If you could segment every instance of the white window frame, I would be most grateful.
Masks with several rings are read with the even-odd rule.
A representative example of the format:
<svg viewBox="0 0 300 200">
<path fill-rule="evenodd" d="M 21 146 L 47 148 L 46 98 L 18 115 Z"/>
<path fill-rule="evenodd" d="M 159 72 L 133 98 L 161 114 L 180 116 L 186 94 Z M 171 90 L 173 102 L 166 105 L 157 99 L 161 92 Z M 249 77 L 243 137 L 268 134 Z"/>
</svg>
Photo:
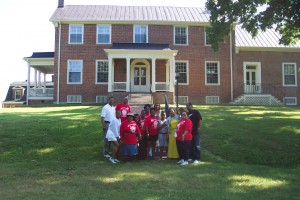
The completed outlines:
<svg viewBox="0 0 300 200">
<path fill-rule="evenodd" d="M 189 100 L 188 96 L 178 96 L 178 103 L 181 104 L 186 104 L 190 101 Z M 185 100 L 184 101 L 184 99 L 185 99 Z"/>
<path fill-rule="evenodd" d="M 67 63 L 67 84 L 82 84 L 83 72 L 83 61 L 81 60 L 68 60 Z M 71 72 L 70 69 L 70 62 L 79 62 L 80 64 L 80 82 L 70 82 L 69 79 L 69 73 Z"/>
<path fill-rule="evenodd" d="M 111 25 L 109 24 L 98 24 L 97 27 L 96 42 L 98 44 L 111 44 L 111 34 L 112 36 L 111 32 L 112 34 Z M 107 42 L 99 42 L 98 38 L 99 39 L 98 35 L 100 34 L 99 32 L 99 28 L 101 27 L 105 27 L 105 31 L 108 26 L 109 30 L 109 41 Z"/>
<path fill-rule="evenodd" d="M 137 42 L 135 37 L 136 33 L 136 28 L 138 28 L 145 27 L 146 29 L 146 42 L 144 43 L 148 43 L 148 25 L 134 25 L 133 28 L 133 42 L 135 43 L 139 43 L 143 44 L 143 42 Z"/>
<path fill-rule="evenodd" d="M 83 44 L 84 36 L 84 25 L 82 24 L 71 24 L 70 23 L 69 28 L 68 43 L 71 44 Z M 76 27 L 74 26 L 81 27 L 82 31 L 81 36 L 81 42 L 71 42 L 71 28 L 74 27 Z"/>
<path fill-rule="evenodd" d="M 206 96 L 206 104 L 219 104 L 220 101 L 218 100 L 220 99 L 219 96 Z M 216 102 L 212 102 L 211 100 L 213 100 L 216 99 Z"/>
<path fill-rule="evenodd" d="M 221 76 L 220 69 L 220 61 L 205 61 L 205 85 L 220 85 L 220 74 Z M 217 63 L 218 77 L 218 83 L 208 83 L 207 80 L 207 64 L 210 63 Z"/>
<path fill-rule="evenodd" d="M 14 91 L 15 95 L 15 97 L 14 95 L 15 100 L 20 100 L 22 98 L 22 94 L 21 90 L 16 90 Z M 20 98 L 17 98 L 17 93 L 19 93 L 18 96 L 19 94 Z"/>
<path fill-rule="evenodd" d="M 288 87 L 293 87 L 297 86 L 297 68 L 296 63 L 282 63 L 282 76 L 283 86 Z M 295 80 L 295 84 L 293 85 L 286 85 L 285 82 L 285 76 L 286 74 L 284 72 L 285 65 L 294 65 L 294 72 L 295 72 L 294 76 Z"/>
<path fill-rule="evenodd" d="M 205 46 L 211 46 L 211 44 L 209 44 L 207 38 L 208 38 L 206 30 L 206 27 L 204 27 L 204 36 Z"/>
<path fill-rule="evenodd" d="M 78 103 L 80 103 L 78 104 L 82 103 L 82 96 L 80 95 L 67 95 L 67 103 L 75 103 L 73 104 Z M 71 101 L 72 100 L 74 101 Z"/>
<path fill-rule="evenodd" d="M 187 46 L 188 44 L 189 39 L 188 38 L 188 34 L 189 36 L 188 31 L 188 26 L 174 26 L 173 29 L 173 44 L 176 45 Z M 176 28 L 185 28 L 186 30 L 186 44 L 177 44 L 176 41 Z"/>
<path fill-rule="evenodd" d="M 98 76 L 98 62 L 107 62 L 108 66 L 109 69 L 109 61 L 107 60 L 96 60 L 95 67 L 95 73 L 96 71 L 95 76 L 95 83 L 98 84 L 108 84 L 108 82 L 98 82 L 98 78 L 97 80 Z M 108 70 L 107 72 L 109 72 Z"/>
<path fill-rule="evenodd" d="M 176 63 L 186 63 L 186 70 L 187 82 L 185 83 L 177 83 L 180 85 L 189 85 L 189 62 L 185 60 L 176 60 L 175 63 L 175 71 L 176 69 Z"/>
<path fill-rule="evenodd" d="M 297 97 L 284 97 L 284 101 L 283 101 L 285 105 L 297 105 Z M 286 99 L 294 99 L 295 103 L 286 103 Z"/>
</svg>

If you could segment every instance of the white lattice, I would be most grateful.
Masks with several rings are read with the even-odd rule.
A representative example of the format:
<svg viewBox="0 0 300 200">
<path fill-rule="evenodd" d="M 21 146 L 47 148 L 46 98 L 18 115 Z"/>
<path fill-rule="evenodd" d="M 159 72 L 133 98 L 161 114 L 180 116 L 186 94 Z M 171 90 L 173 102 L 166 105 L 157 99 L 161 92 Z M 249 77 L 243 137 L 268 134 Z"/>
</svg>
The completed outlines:
<svg viewBox="0 0 300 200">
<path fill-rule="evenodd" d="M 270 95 L 242 95 L 233 102 L 233 104 L 244 105 L 282 105 L 282 103 L 277 99 L 274 96 Z"/>
</svg>

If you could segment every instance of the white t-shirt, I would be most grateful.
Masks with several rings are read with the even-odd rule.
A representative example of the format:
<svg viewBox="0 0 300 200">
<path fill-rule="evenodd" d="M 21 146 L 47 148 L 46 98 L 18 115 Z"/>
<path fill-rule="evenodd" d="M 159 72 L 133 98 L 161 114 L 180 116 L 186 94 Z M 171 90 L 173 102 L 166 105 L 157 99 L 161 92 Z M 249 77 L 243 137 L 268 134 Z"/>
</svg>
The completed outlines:
<svg viewBox="0 0 300 200">
<path fill-rule="evenodd" d="M 112 106 L 108 104 L 106 104 L 102 109 L 101 117 L 105 118 L 104 119 L 104 121 L 109 121 L 110 123 L 113 118 L 114 116 L 115 118 L 115 106 Z"/>
<path fill-rule="evenodd" d="M 108 128 L 107 132 L 106 137 L 108 140 L 109 141 L 117 141 L 117 137 L 118 139 L 120 135 L 120 131 L 121 119 L 117 119 L 115 116 L 111 121 Z"/>
</svg>

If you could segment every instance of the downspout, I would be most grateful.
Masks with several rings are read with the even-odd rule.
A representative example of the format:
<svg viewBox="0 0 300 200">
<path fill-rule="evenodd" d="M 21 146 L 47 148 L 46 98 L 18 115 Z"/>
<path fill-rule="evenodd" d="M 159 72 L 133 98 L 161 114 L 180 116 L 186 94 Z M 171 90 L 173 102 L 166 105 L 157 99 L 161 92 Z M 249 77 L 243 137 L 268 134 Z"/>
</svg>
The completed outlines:
<svg viewBox="0 0 300 200">
<path fill-rule="evenodd" d="M 233 101 L 233 68 L 232 55 L 233 57 L 232 52 L 232 30 L 230 33 L 230 69 L 231 73 L 230 71 L 231 75 L 230 73 L 231 77 L 231 101 Z"/>
<path fill-rule="evenodd" d="M 58 49 L 58 65 L 57 80 L 57 104 L 59 104 L 59 100 L 60 96 L 59 97 L 60 91 L 60 70 L 61 54 L 60 56 L 61 52 L 61 24 L 62 23 L 58 22 L 59 26 L 58 25 L 59 30 L 59 34 Z"/>
</svg>

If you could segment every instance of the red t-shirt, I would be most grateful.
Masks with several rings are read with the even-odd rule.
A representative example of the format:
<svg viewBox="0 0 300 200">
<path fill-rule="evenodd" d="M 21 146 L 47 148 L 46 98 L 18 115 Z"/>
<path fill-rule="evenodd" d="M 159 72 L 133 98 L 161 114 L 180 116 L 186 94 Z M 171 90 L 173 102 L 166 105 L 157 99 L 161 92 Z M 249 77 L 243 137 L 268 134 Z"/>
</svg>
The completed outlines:
<svg viewBox="0 0 300 200">
<path fill-rule="evenodd" d="M 158 119 L 159 121 L 158 117 L 155 116 L 155 117 L 150 116 L 146 118 L 145 121 L 145 127 L 148 127 L 148 131 L 150 136 L 153 136 L 158 135 Z"/>
<path fill-rule="evenodd" d="M 176 131 L 177 136 L 176 139 L 178 141 L 182 141 L 182 136 L 185 131 L 188 130 L 188 132 L 185 136 L 184 140 L 192 140 L 192 132 L 191 134 L 192 128 L 192 123 L 190 119 L 188 118 L 184 119 L 183 119 L 177 124 Z"/>
<path fill-rule="evenodd" d="M 137 144 L 137 135 L 141 134 L 137 123 L 134 121 L 128 122 L 127 120 L 123 122 L 122 123 L 120 129 L 120 135 L 121 139 L 124 143 L 125 144 Z"/>
<path fill-rule="evenodd" d="M 145 118 L 146 120 L 145 116 L 142 120 L 142 118 L 140 118 L 139 128 L 140 128 L 142 138 L 144 138 L 146 134 L 145 123 Z"/>
<path fill-rule="evenodd" d="M 130 111 L 130 106 L 128 104 L 124 104 L 121 102 L 117 104 L 116 107 L 116 111 L 120 110 L 121 111 L 121 115 L 120 117 L 122 122 L 126 120 L 127 116 L 127 115 Z"/>
</svg>

